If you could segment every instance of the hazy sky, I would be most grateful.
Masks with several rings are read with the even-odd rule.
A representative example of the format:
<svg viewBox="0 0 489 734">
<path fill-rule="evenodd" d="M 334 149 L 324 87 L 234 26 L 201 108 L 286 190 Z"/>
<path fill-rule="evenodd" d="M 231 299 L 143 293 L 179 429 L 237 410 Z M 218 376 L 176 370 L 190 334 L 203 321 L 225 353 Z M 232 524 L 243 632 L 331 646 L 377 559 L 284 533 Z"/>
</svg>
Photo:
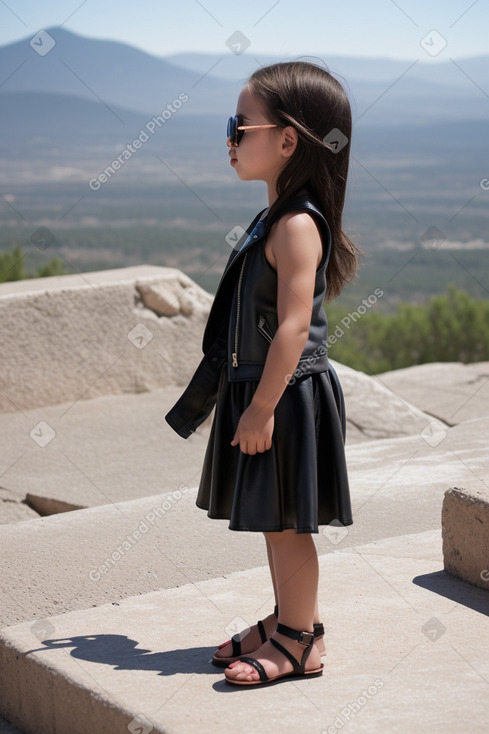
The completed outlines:
<svg viewBox="0 0 489 734">
<path fill-rule="evenodd" d="M 40 29 L 60 25 L 81 35 L 122 41 L 159 56 L 185 51 L 222 53 L 226 42 L 234 32 L 240 31 L 250 43 L 249 52 L 285 56 L 304 54 L 369 56 L 440 61 L 489 53 L 488 33 L 489 23 L 489 3 L 485 0 L 346 0 L 198 0 L 142 0 L 130 3 L 123 0 L 26 0 L 0 0 L 0 45 L 35 35 Z M 433 29 L 446 41 L 446 46 L 436 56 L 428 54 L 419 43 Z"/>
</svg>

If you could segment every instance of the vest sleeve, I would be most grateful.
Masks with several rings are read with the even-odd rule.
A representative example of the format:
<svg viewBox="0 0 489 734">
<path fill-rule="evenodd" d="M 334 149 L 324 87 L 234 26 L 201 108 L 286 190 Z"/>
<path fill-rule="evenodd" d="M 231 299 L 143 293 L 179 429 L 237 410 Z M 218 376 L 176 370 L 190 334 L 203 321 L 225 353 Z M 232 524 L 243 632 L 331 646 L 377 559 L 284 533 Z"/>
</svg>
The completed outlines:
<svg viewBox="0 0 489 734">
<path fill-rule="evenodd" d="M 205 355 L 198 366 L 187 387 L 180 398 L 165 416 L 165 420 L 175 432 L 185 439 L 189 437 L 196 429 L 210 414 L 217 400 L 218 386 L 221 367 L 226 361 L 225 347 L 222 340 L 218 339 L 213 346 Z"/>
</svg>

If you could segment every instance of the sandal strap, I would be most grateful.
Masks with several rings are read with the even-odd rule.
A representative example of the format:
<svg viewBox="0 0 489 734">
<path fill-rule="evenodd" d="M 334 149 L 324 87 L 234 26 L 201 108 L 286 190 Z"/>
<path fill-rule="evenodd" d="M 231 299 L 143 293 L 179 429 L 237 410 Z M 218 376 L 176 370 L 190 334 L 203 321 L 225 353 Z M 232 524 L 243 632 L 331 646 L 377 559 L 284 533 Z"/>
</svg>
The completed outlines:
<svg viewBox="0 0 489 734">
<path fill-rule="evenodd" d="M 296 659 L 288 650 L 272 637 L 269 642 L 284 655 L 291 663 L 293 667 L 293 672 L 298 675 L 304 673 L 305 667 L 305 663 L 309 654 L 311 647 L 307 648 L 304 651 L 300 664 Z"/>
<path fill-rule="evenodd" d="M 323 623 L 319 622 L 313 624 L 314 632 L 314 637 L 316 638 L 322 636 L 324 636 L 324 632 L 325 632 Z M 274 610 L 274 614 L 278 619 L 278 605 L 275 605 Z"/>
<path fill-rule="evenodd" d="M 268 677 L 265 670 L 263 666 L 259 661 L 254 658 L 246 656 L 242 656 L 238 658 L 240 662 L 244 662 L 250 665 L 256 669 L 259 674 L 261 681 L 267 681 Z"/>
<path fill-rule="evenodd" d="M 231 638 L 232 646 L 232 657 L 239 657 L 241 654 L 241 642 L 239 633 L 237 633 Z"/>
<path fill-rule="evenodd" d="M 323 623 L 319 622 L 313 624 L 314 633 L 314 637 L 316 638 L 324 635 L 325 632 Z M 275 605 L 274 612 L 275 615 L 278 619 L 278 605 Z"/>
<path fill-rule="evenodd" d="M 292 639 L 297 641 L 304 646 L 309 647 L 314 643 L 314 632 L 296 630 L 283 624 L 279 622 L 277 625 L 277 632 Z"/>
<path fill-rule="evenodd" d="M 314 632 L 314 637 L 316 638 L 324 635 L 324 628 L 323 623 L 315 623 L 313 624 Z"/>
<path fill-rule="evenodd" d="M 305 669 L 305 665 L 313 646 L 315 638 L 314 632 L 296 630 L 281 623 L 277 623 L 277 633 L 281 634 L 293 640 L 297 641 L 305 647 L 300 663 L 279 643 L 272 638 L 270 638 L 270 642 L 286 656 L 293 665 L 295 673 L 304 673 Z"/>
<path fill-rule="evenodd" d="M 240 633 L 236 633 L 231 639 L 232 647 L 232 657 L 240 657 L 242 649 Z M 262 643 L 265 643 L 268 639 L 262 620 L 258 620 L 257 625 L 261 640 Z M 275 616 L 278 617 L 278 607 L 279 606 L 275 605 L 274 612 Z"/>
</svg>

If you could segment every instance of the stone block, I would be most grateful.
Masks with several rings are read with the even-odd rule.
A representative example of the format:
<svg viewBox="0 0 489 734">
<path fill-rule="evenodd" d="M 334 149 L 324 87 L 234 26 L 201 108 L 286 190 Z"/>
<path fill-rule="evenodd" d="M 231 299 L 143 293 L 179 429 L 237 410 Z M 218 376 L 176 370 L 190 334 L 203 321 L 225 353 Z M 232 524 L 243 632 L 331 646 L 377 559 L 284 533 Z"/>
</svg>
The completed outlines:
<svg viewBox="0 0 489 734">
<path fill-rule="evenodd" d="M 442 510 L 442 528 L 444 567 L 446 571 L 476 586 L 489 590 L 489 490 L 485 488 L 467 490 L 454 487 L 446 491 L 444 498 Z"/>
<path fill-rule="evenodd" d="M 0 377 L 0 412 L 11 412 L 112 394 L 139 393 L 173 385 L 184 386 L 202 357 L 201 345 L 203 329 L 213 298 L 181 271 L 171 268 L 143 265 L 134 267 L 0 283 L 0 335 L 2 346 L 2 373 Z"/>
</svg>

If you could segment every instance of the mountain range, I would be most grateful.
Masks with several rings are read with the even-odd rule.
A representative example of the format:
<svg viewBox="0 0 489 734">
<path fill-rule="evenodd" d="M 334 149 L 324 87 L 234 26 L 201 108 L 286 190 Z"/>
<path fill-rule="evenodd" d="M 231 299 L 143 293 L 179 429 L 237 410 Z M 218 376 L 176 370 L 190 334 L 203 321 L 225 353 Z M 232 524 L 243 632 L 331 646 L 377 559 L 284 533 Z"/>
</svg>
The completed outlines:
<svg viewBox="0 0 489 734">
<path fill-rule="evenodd" d="M 155 115 L 183 93 L 189 98 L 178 115 L 220 115 L 227 117 L 234 111 L 236 98 L 243 83 L 251 72 L 260 65 L 283 60 L 276 57 L 259 58 L 249 53 L 235 55 L 225 48 L 222 54 L 179 53 L 166 57 L 156 57 L 129 45 L 115 41 L 86 38 L 61 28 L 52 27 L 32 39 L 26 39 L 0 47 L 0 104 L 4 93 L 55 94 L 95 101 L 105 107 L 107 114 L 117 117 L 114 107 L 148 115 Z M 378 58 L 369 59 L 323 55 L 322 59 L 331 71 L 344 83 L 351 98 L 354 117 L 369 125 L 424 124 L 428 122 L 487 119 L 489 86 L 489 56 L 455 60 L 429 61 L 426 53 L 420 46 L 419 57 L 404 61 Z M 301 57 L 320 63 L 318 57 Z M 39 54 L 46 48 L 50 48 L 44 56 Z"/>
<path fill-rule="evenodd" d="M 234 112 L 238 92 L 251 72 L 260 65 L 287 60 L 244 53 L 239 56 L 224 48 L 222 54 L 183 53 L 158 57 L 117 41 L 90 39 L 55 26 L 24 40 L 0 47 L 0 179 L 3 201 L 0 216 L 4 232 L 29 220 L 51 226 L 59 223 L 98 227 L 100 223 L 153 223 L 167 231 L 169 223 L 182 228 L 221 221 L 235 225 L 244 203 L 253 212 L 262 190 L 254 184 L 242 189 L 229 165 L 225 143 L 225 121 Z M 354 122 L 349 204 L 353 226 L 368 246 L 409 246 L 434 224 L 454 243 L 488 242 L 487 194 L 480 183 L 488 178 L 489 56 L 461 59 L 431 60 L 422 48 L 413 60 L 371 59 L 323 55 L 329 70 L 344 83 L 351 100 Z M 149 124 L 156 133 L 95 193 L 88 183 L 100 175 Z M 319 63 L 318 57 L 301 57 Z"/>
</svg>

